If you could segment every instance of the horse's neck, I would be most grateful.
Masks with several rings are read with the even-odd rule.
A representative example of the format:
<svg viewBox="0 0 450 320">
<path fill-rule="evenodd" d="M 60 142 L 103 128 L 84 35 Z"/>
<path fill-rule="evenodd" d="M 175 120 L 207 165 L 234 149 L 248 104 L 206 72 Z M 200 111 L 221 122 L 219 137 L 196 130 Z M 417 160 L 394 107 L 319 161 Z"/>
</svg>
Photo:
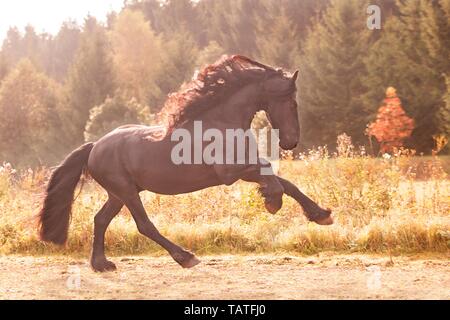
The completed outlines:
<svg viewBox="0 0 450 320">
<path fill-rule="evenodd" d="M 217 106 L 200 115 L 198 120 L 218 122 L 228 125 L 233 128 L 249 129 L 253 118 L 258 109 L 257 102 L 258 98 L 257 85 L 247 85 L 233 95 L 227 98 Z"/>
</svg>

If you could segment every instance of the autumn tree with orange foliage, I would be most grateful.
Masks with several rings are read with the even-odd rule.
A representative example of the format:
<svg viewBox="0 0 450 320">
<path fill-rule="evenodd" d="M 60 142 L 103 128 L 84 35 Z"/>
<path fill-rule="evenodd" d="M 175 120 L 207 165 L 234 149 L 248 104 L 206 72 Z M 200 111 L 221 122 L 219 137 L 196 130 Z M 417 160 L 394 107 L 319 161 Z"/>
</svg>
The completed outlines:
<svg viewBox="0 0 450 320">
<path fill-rule="evenodd" d="M 414 120 L 407 116 L 401 105 L 401 101 L 396 92 L 396 88 L 390 87 L 386 90 L 386 97 L 383 102 L 383 105 L 379 108 L 376 120 L 368 126 L 367 130 L 368 136 L 374 136 L 380 144 L 380 152 L 385 153 L 390 153 L 394 151 L 394 149 L 402 147 L 404 140 L 410 136 L 414 128 Z"/>
</svg>

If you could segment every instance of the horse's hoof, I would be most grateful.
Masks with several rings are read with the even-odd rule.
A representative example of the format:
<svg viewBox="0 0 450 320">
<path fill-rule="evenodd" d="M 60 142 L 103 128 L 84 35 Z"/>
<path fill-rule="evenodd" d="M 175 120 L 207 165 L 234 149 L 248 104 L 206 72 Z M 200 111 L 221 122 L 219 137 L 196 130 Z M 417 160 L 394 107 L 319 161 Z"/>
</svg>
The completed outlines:
<svg viewBox="0 0 450 320">
<path fill-rule="evenodd" d="M 195 266 L 200 263 L 200 260 L 195 257 L 192 253 L 185 251 L 184 252 L 172 254 L 172 256 L 176 262 L 182 266 L 184 268 L 191 268 Z"/>
<path fill-rule="evenodd" d="M 332 225 L 334 222 L 332 215 L 331 214 L 326 217 L 321 219 L 315 220 L 316 223 L 320 225 Z"/>
<path fill-rule="evenodd" d="M 197 265 L 201 262 L 199 259 L 194 256 L 192 256 L 189 260 L 184 263 L 183 263 L 180 265 L 184 268 L 191 268 Z"/>
<path fill-rule="evenodd" d="M 268 203 L 266 203 L 265 206 L 266 209 L 269 213 L 274 214 L 279 210 L 274 206 Z"/>
<path fill-rule="evenodd" d="M 91 266 L 94 271 L 99 272 L 115 271 L 117 269 L 115 264 L 112 262 L 107 260 L 104 260 L 100 261 L 91 261 Z"/>
<path fill-rule="evenodd" d="M 266 201 L 265 203 L 265 207 L 268 212 L 272 214 L 275 214 L 281 209 L 282 203 L 277 203 Z"/>
</svg>

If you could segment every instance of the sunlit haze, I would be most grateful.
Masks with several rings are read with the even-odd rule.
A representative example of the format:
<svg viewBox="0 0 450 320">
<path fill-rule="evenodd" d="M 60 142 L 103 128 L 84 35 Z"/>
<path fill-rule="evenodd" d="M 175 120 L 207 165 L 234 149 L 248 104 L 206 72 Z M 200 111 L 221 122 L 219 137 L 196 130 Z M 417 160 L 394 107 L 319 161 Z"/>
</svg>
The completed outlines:
<svg viewBox="0 0 450 320">
<path fill-rule="evenodd" d="M 65 20 L 72 19 L 81 24 L 85 16 L 89 14 L 98 18 L 99 20 L 104 21 L 108 12 L 120 10 L 123 4 L 123 0 L 42 0 L 38 1 L 34 0 L 2 0 L 0 3 L 0 42 L 3 41 L 10 26 L 17 26 L 21 32 L 28 23 L 35 27 L 37 33 L 46 32 L 53 34 L 57 33 L 61 25 Z"/>
</svg>

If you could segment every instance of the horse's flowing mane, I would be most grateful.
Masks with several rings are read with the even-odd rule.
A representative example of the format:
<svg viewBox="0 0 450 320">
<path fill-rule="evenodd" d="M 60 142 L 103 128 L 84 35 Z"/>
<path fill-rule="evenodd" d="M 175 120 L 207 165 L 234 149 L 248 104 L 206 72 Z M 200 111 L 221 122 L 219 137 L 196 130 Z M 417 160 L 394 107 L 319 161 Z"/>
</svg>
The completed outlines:
<svg viewBox="0 0 450 320">
<path fill-rule="evenodd" d="M 159 118 L 169 132 L 182 123 L 209 108 L 212 108 L 220 104 L 221 99 L 237 89 L 256 80 L 261 79 L 267 71 L 276 72 L 276 70 L 270 67 L 240 55 L 227 56 L 225 55 L 215 63 L 204 67 L 201 71 L 196 73 L 191 81 L 182 85 L 178 92 L 169 94 L 168 98 L 159 114 Z"/>
</svg>

